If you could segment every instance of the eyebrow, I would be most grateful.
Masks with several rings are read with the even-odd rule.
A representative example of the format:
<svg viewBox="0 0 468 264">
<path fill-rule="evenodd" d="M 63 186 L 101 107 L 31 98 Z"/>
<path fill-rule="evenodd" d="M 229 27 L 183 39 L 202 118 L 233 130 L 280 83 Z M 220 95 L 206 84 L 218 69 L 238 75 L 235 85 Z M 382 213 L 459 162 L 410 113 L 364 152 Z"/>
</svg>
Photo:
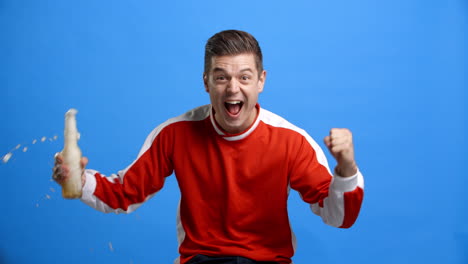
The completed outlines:
<svg viewBox="0 0 468 264">
<path fill-rule="evenodd" d="M 253 70 L 250 68 L 245 68 L 241 70 L 240 71 L 240 72 L 244 72 L 248 71 L 252 73 L 253 73 Z"/>
<path fill-rule="evenodd" d="M 217 67 L 213 69 L 213 72 L 224 72 L 226 71 L 222 68 Z"/>
<path fill-rule="evenodd" d="M 226 72 L 226 70 L 224 68 L 216 67 L 213 70 L 213 72 Z M 243 68 L 245 69 L 242 69 L 238 72 L 244 72 L 248 71 L 252 73 L 253 73 L 253 70 L 250 68 Z"/>
</svg>

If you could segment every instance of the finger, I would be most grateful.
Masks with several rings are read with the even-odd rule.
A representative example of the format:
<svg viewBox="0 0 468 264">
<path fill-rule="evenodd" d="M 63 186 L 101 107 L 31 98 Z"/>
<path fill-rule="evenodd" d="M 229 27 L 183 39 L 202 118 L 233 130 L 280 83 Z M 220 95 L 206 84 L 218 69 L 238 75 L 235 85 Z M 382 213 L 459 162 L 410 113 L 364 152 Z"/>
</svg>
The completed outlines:
<svg viewBox="0 0 468 264">
<path fill-rule="evenodd" d="M 55 166 L 53 169 L 52 167 L 52 179 L 55 180 L 58 178 L 58 172 L 57 174 L 58 170 Z"/>
<path fill-rule="evenodd" d="M 330 129 L 330 133 L 329 131 L 330 136 L 341 134 L 343 129 L 339 128 L 334 128 Z"/>
<path fill-rule="evenodd" d="M 58 174 L 59 174 L 59 173 L 61 170 L 60 166 L 58 165 L 54 166 L 52 169 L 53 175 Z"/>
<path fill-rule="evenodd" d="M 57 163 L 63 163 L 63 157 L 60 152 L 59 152 L 55 154 L 54 158 Z"/>
<path fill-rule="evenodd" d="M 352 134 L 351 134 L 346 131 L 337 131 L 339 132 L 334 132 L 330 134 L 330 137 L 333 139 L 341 138 L 345 138 L 352 139 Z"/>
<path fill-rule="evenodd" d="M 89 161 L 87 157 L 82 157 L 80 161 L 81 167 L 84 168 L 85 168 Z"/>
<path fill-rule="evenodd" d="M 346 151 L 350 150 L 349 146 L 345 144 L 339 144 L 341 145 L 337 145 L 331 146 L 333 147 L 331 149 L 332 153 L 337 154 L 342 153 Z"/>
<path fill-rule="evenodd" d="M 328 149 L 329 147 L 330 149 L 331 143 L 331 137 L 330 136 L 326 136 L 324 139 L 324 142 Z"/>
<path fill-rule="evenodd" d="M 335 145 L 339 145 L 344 144 L 350 146 L 351 148 L 353 144 L 352 139 L 351 137 L 347 136 L 344 136 L 340 137 L 336 137 L 331 139 L 331 143 L 332 147 Z"/>
<path fill-rule="evenodd" d="M 331 140 L 331 144 L 332 146 L 344 144 L 348 144 L 351 143 L 350 139 L 346 137 L 339 137 Z"/>
<path fill-rule="evenodd" d="M 52 179 L 57 182 L 60 183 L 62 180 L 62 170 L 60 166 L 55 166 L 53 169 Z"/>
<path fill-rule="evenodd" d="M 70 171 L 69 167 L 65 165 L 59 165 L 55 167 L 53 178 L 60 182 L 61 182 L 67 179 Z"/>
<path fill-rule="evenodd" d="M 54 174 L 61 174 L 63 171 L 62 167 L 63 165 L 59 163 L 56 163 L 54 167 L 52 169 Z"/>
<path fill-rule="evenodd" d="M 352 134 L 350 130 L 346 128 L 334 128 L 330 129 L 330 134 L 347 134 L 351 135 Z"/>
</svg>

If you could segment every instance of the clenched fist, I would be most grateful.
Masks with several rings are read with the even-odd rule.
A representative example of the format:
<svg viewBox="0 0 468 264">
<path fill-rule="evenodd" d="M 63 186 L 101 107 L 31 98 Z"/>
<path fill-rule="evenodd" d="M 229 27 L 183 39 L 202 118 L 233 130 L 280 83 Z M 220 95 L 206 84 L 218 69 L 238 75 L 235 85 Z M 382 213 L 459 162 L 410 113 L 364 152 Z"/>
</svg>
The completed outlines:
<svg viewBox="0 0 468 264">
<path fill-rule="evenodd" d="M 354 157 L 354 148 L 353 143 L 352 134 L 350 130 L 345 128 L 332 128 L 330 132 L 329 136 L 325 137 L 324 142 L 330 152 L 337 162 L 335 170 L 338 175 L 345 177 L 354 176 L 357 172 L 357 166 Z"/>
</svg>

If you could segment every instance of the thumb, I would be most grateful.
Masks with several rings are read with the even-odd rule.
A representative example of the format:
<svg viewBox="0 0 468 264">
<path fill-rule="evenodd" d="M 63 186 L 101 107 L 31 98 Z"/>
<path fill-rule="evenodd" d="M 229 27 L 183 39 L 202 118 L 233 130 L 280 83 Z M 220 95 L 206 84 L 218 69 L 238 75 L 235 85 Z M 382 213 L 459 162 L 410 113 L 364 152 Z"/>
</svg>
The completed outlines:
<svg viewBox="0 0 468 264">
<path fill-rule="evenodd" d="M 82 157 L 80 161 L 80 164 L 82 167 L 84 169 L 88 163 L 88 158 L 86 157 Z"/>
<path fill-rule="evenodd" d="M 324 142 L 327 148 L 330 149 L 331 145 L 331 138 L 330 136 L 326 136 L 324 139 Z"/>
</svg>

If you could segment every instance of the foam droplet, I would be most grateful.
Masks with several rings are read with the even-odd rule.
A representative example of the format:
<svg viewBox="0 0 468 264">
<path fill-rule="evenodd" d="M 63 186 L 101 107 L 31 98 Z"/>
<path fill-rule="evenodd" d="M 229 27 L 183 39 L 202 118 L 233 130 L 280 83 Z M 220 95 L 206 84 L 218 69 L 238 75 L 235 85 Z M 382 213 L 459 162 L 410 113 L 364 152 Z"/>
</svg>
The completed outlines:
<svg viewBox="0 0 468 264">
<path fill-rule="evenodd" d="M 3 163 L 7 163 L 11 157 L 12 155 L 11 151 L 9 154 L 8 152 L 5 156 L 4 155 L 2 159 Z"/>
<path fill-rule="evenodd" d="M 57 134 L 56 136 L 55 134 L 53 137 L 53 140 L 57 140 L 58 138 Z"/>
<path fill-rule="evenodd" d="M 23 152 L 26 152 L 28 149 L 28 147 L 24 147 L 23 150 Z"/>
<path fill-rule="evenodd" d="M 16 150 L 20 148 L 21 146 L 21 144 L 18 144 L 15 148 Z"/>
<path fill-rule="evenodd" d="M 111 242 L 109 242 L 109 248 L 111 252 L 114 252 L 114 250 L 113 246 Z"/>
<path fill-rule="evenodd" d="M 53 192 L 55 192 L 55 189 L 51 187 L 50 186 L 50 191 Z"/>
<path fill-rule="evenodd" d="M 37 204 L 36 202 L 36 208 L 40 207 L 39 206 L 38 202 Z"/>
<path fill-rule="evenodd" d="M 37 141 L 35 138 L 32 142 L 32 144 L 35 144 Z"/>
<path fill-rule="evenodd" d="M 44 142 L 47 138 L 45 136 L 41 138 L 41 142 Z"/>
<path fill-rule="evenodd" d="M 51 199 L 51 198 L 47 193 L 45 196 L 46 199 Z"/>
</svg>

